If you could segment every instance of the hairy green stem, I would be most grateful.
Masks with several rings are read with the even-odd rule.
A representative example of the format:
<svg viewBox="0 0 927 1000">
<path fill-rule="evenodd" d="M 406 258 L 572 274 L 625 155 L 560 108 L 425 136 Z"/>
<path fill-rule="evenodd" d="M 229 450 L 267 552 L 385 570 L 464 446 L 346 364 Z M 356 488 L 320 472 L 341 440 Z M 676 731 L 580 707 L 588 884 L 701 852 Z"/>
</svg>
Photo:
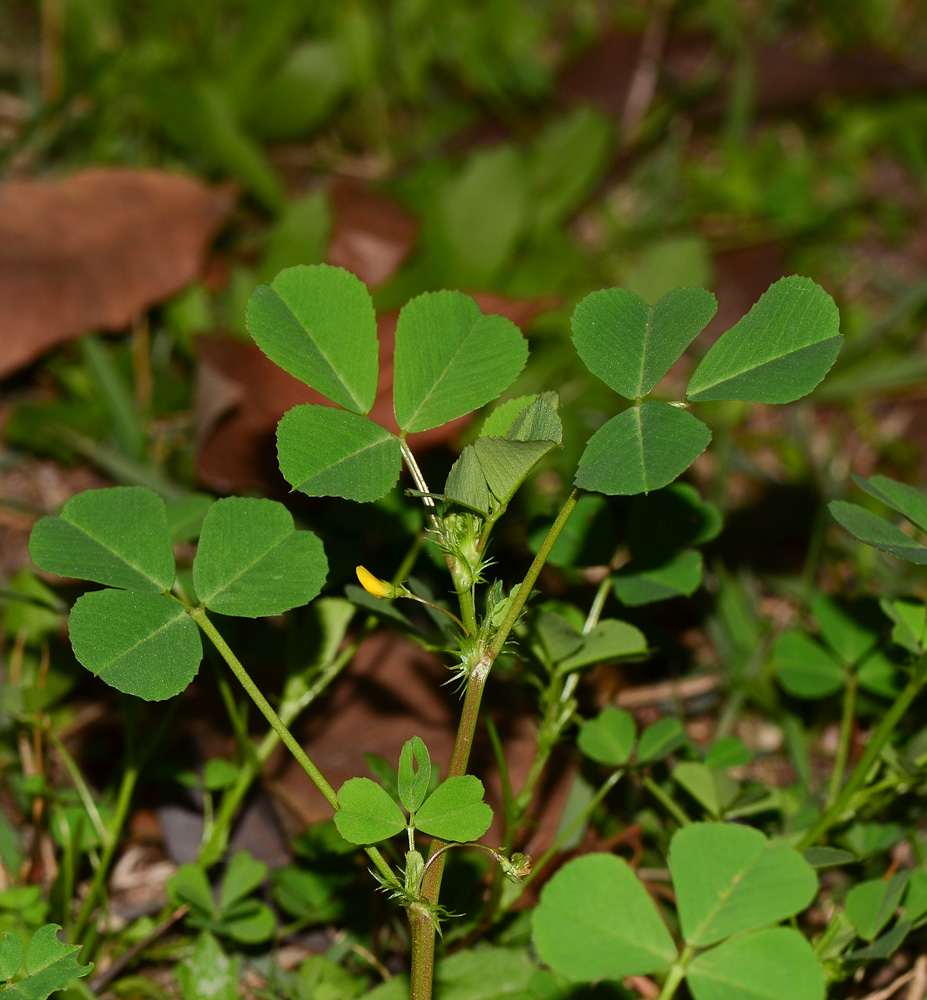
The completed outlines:
<svg viewBox="0 0 927 1000">
<path fill-rule="evenodd" d="M 408 911 L 412 934 L 411 1000 L 430 1000 L 432 993 L 436 928 L 433 915 L 420 906 L 412 906 Z M 448 772 L 448 778 L 465 774 L 474 736 L 482 695 L 492 662 L 485 654 L 472 670 L 468 681 L 456 739 Z M 437 907 L 446 857 L 444 853 L 447 843 L 435 837 L 430 844 L 428 865 L 422 885 L 422 897 L 427 906 Z"/>
<path fill-rule="evenodd" d="M 911 678 L 868 739 L 864 752 L 840 792 L 814 825 L 797 842 L 796 847 L 800 850 L 813 846 L 824 834 L 841 821 L 851 800 L 864 784 L 893 732 L 917 696 L 921 693 L 927 680 L 927 655 L 922 655 L 914 666 Z"/>
<path fill-rule="evenodd" d="M 458 599 L 461 612 L 462 622 L 454 616 L 463 629 L 465 635 L 475 635 L 478 630 L 476 614 L 474 588 L 471 586 L 457 592 Z"/>
<path fill-rule="evenodd" d="M 490 670 L 508 638 L 552 548 L 576 506 L 578 492 L 574 489 L 563 506 L 523 580 L 489 648 L 484 651 L 470 673 L 459 724 L 447 777 L 465 775 L 472 746 L 482 695 Z M 410 906 L 408 912 L 412 934 L 411 1000 L 431 1000 L 433 981 L 436 928 L 433 915 L 420 906 Z M 433 839 L 429 851 L 429 862 L 437 853 L 442 855 L 427 869 L 422 887 L 422 897 L 427 906 L 437 907 L 446 856 L 443 852 L 446 845 L 444 841 Z"/>
</svg>

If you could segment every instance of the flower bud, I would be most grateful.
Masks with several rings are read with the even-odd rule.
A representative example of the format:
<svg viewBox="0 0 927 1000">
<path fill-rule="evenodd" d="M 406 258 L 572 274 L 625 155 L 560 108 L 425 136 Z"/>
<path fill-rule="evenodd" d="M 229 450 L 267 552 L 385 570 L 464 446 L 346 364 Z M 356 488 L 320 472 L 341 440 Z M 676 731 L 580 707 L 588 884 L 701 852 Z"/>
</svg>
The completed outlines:
<svg viewBox="0 0 927 1000">
<path fill-rule="evenodd" d="M 390 598 L 396 596 L 396 590 L 392 584 L 380 579 L 375 576 L 363 566 L 356 566 L 356 575 L 362 587 L 369 593 L 375 597 L 380 598 Z"/>
</svg>

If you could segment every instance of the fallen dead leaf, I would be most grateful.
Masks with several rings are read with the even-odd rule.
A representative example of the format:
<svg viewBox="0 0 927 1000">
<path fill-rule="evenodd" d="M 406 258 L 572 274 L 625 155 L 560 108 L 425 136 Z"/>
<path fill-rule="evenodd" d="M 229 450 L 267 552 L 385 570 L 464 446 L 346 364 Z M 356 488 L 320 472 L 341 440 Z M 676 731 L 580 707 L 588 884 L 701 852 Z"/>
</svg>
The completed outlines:
<svg viewBox="0 0 927 1000">
<path fill-rule="evenodd" d="M 206 249 L 231 210 L 234 194 L 230 187 L 210 188 L 191 178 L 162 171 L 92 168 L 52 180 L 14 179 L 0 186 L 0 378 L 30 363 L 56 345 L 90 330 L 118 330 L 128 326 L 136 315 L 189 285 L 202 270 Z"/>
<path fill-rule="evenodd" d="M 391 277 L 409 255 L 414 247 L 418 227 L 414 218 L 408 214 L 393 200 L 372 190 L 369 186 L 354 178 L 336 176 L 331 183 L 330 194 L 334 217 L 334 227 L 328 250 L 328 261 L 352 272 L 368 285 L 376 286 Z"/>
</svg>

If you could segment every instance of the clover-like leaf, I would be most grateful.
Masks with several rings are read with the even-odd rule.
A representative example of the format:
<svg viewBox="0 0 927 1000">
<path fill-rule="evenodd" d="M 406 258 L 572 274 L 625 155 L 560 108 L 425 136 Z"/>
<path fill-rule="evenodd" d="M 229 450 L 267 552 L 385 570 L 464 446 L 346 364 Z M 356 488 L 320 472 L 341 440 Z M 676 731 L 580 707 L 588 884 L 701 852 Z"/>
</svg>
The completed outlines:
<svg viewBox="0 0 927 1000">
<path fill-rule="evenodd" d="M 391 490 L 398 479 L 401 465 L 401 452 L 398 439 L 383 427 L 361 416 L 329 407 L 305 404 L 290 409 L 278 423 L 277 438 L 280 471 L 294 488 L 310 496 L 334 496 L 364 502 L 377 500 Z"/>
<path fill-rule="evenodd" d="M 229 497 L 216 502 L 205 518 L 193 567 L 194 585 L 199 599 L 210 609 L 223 614 L 247 617 L 275 615 L 307 603 L 318 595 L 327 575 L 328 567 L 321 541 L 309 531 L 297 531 L 291 514 L 281 503 L 264 499 Z"/>
<path fill-rule="evenodd" d="M 920 544 L 897 527 L 871 511 L 852 503 L 838 500 L 833 500 L 828 505 L 829 511 L 840 524 L 859 540 L 880 550 L 918 565 L 927 565 L 927 547 Z"/>
<path fill-rule="evenodd" d="M 432 768 L 430 755 L 424 742 L 420 737 L 414 736 L 404 744 L 400 754 L 398 770 L 398 792 L 401 803 L 408 812 L 413 813 L 420 807 L 427 794 L 431 779 Z"/>
<path fill-rule="evenodd" d="M 375 400 L 378 372 L 378 347 L 375 315 L 371 298 L 364 284 L 347 270 L 324 264 L 295 266 L 280 272 L 270 285 L 259 285 L 251 297 L 246 314 L 247 326 L 256 343 L 272 361 L 337 404 L 359 414 L 368 414 Z"/>
<path fill-rule="evenodd" d="M 787 844 L 769 842 L 759 831 L 743 826 L 715 823 L 694 823 L 677 831 L 670 844 L 669 864 L 676 892 L 682 932 L 687 943 L 700 948 L 713 944 L 732 934 L 770 925 L 798 913 L 811 903 L 818 887 L 814 871 L 797 850 Z"/>
<path fill-rule="evenodd" d="M 511 321 L 499 315 L 484 315 L 471 297 L 455 291 L 439 291 L 418 296 L 402 307 L 397 324 L 394 366 L 394 408 L 398 425 L 406 432 L 422 431 L 439 426 L 483 406 L 504 391 L 523 369 L 528 353 L 527 343 L 520 331 Z"/>
<path fill-rule="evenodd" d="M 843 688 L 845 681 L 845 670 L 822 646 L 799 629 L 791 629 L 778 636 L 773 649 L 773 660 L 779 681 L 789 693 L 801 698 L 815 699 L 830 696 Z"/>
<path fill-rule="evenodd" d="M 616 597 L 627 607 L 638 606 L 680 596 L 690 596 L 701 584 L 703 565 L 702 556 L 698 551 L 689 549 L 655 560 L 633 559 L 614 575 L 612 583 Z"/>
<path fill-rule="evenodd" d="M 923 531 L 927 532 L 927 493 L 909 485 L 878 475 L 870 477 L 868 481 L 853 474 L 852 479 L 860 488 L 901 514 Z"/>
<path fill-rule="evenodd" d="M 586 756 L 597 762 L 616 767 L 623 765 L 630 759 L 636 735 L 636 727 L 633 717 L 623 709 L 613 708 L 606 708 L 595 717 L 584 722 L 580 729 L 577 740 L 577 744 L 581 752 Z"/>
<path fill-rule="evenodd" d="M 673 716 L 660 719 L 644 729 L 639 740 L 637 752 L 637 759 L 641 762 L 654 761 L 664 759 L 676 749 L 686 743 L 688 738 L 686 731 L 678 717 Z"/>
<path fill-rule="evenodd" d="M 74 603 L 69 622 L 70 637 L 75 656 L 87 669 L 118 690 L 148 700 L 163 700 L 177 695 L 187 687 L 197 673 L 202 657 L 202 648 L 199 631 L 183 606 L 166 595 L 141 594 L 108 589 L 84 594 Z"/>
<path fill-rule="evenodd" d="M 601 619 L 594 628 L 581 636 L 581 645 L 557 664 L 557 672 L 565 674 L 598 663 L 605 663 L 625 659 L 641 658 L 647 651 L 647 640 L 641 631 L 629 623 L 615 619 Z"/>
<path fill-rule="evenodd" d="M 176 975 L 184 997 L 188 1000 L 239 1000 L 241 993 L 239 982 L 239 968 L 241 959 L 239 955 L 230 956 L 224 952 L 217 939 L 207 931 L 202 931 L 192 952 L 177 965 Z"/>
<path fill-rule="evenodd" d="M 776 282 L 741 320 L 719 338 L 702 360 L 691 377 L 687 390 L 689 400 L 736 400 L 765 403 L 785 403 L 807 396 L 824 377 L 835 361 L 843 340 L 839 332 L 839 314 L 833 299 L 810 279 L 792 275 Z"/>
<path fill-rule="evenodd" d="M 613 495 L 633 495 L 659 489 L 680 476 L 706 448 L 711 438 L 711 433 L 707 426 L 683 409 L 664 402 L 649 400 L 639 405 L 633 406 L 612 418 L 596 431 L 590 439 L 581 458 L 575 479 L 576 485 L 586 490 Z"/>
<path fill-rule="evenodd" d="M 175 566 L 164 502 L 151 490 L 141 487 L 116 487 L 107 489 L 86 491 L 71 498 L 64 504 L 59 516 L 42 518 L 34 527 L 30 542 L 30 555 L 38 568 L 63 576 L 75 577 L 140 593 L 158 593 L 170 589 L 174 584 Z"/>
<path fill-rule="evenodd" d="M 627 862 L 613 854 L 588 854 L 568 862 L 542 889 L 540 902 L 533 915 L 533 941 L 541 959 L 557 972 L 571 980 L 592 981 L 653 973 L 667 967 L 676 957 L 675 945 L 653 901 Z"/>
<path fill-rule="evenodd" d="M 358 845 L 373 844 L 392 837 L 405 828 L 406 820 L 400 808 L 380 785 L 368 778 L 351 778 L 344 783 L 338 793 L 339 808 L 334 817 L 335 825 L 345 840 Z"/>
<path fill-rule="evenodd" d="M 268 874 L 268 865 L 263 861 L 256 859 L 248 850 L 240 850 L 234 855 L 229 863 L 222 881 L 219 899 L 220 910 L 227 910 L 253 892 L 258 887 Z"/>
<path fill-rule="evenodd" d="M 7 930 L 0 937 L 0 980 L 9 980 L 17 973 L 22 962 L 24 951 L 22 941 L 16 932 L 12 930 Z"/>
<path fill-rule="evenodd" d="M 790 928 L 772 928 L 750 934 L 737 936 L 697 956 L 687 970 L 686 980 L 694 1000 L 740 1000 L 748 996 L 756 1000 L 780 1000 L 784 997 L 794 1000 L 825 1000 L 825 974 L 811 946 L 800 933 Z"/>
<path fill-rule="evenodd" d="M 61 929 L 60 925 L 48 924 L 38 929 L 33 935 L 25 954 L 26 978 L 8 987 L 4 992 L 4 996 L 21 1000 L 44 1000 L 54 992 L 65 989 L 72 980 L 88 975 L 93 970 L 93 964 L 82 966 L 77 965 L 77 956 L 82 946 L 65 944 L 56 936 Z"/>
<path fill-rule="evenodd" d="M 578 304 L 571 319 L 574 346 L 587 368 L 621 396 L 631 400 L 641 398 L 649 393 L 713 316 L 717 308 L 715 297 L 704 288 L 679 288 L 664 296 L 652 307 L 634 292 L 615 288 L 593 292 Z"/>
<path fill-rule="evenodd" d="M 443 840 L 463 842 L 476 840 L 485 834 L 492 822 L 492 808 L 483 801 L 484 789 L 482 782 L 472 774 L 447 778 L 426 799 L 415 815 L 415 827 L 420 831 Z"/>
</svg>

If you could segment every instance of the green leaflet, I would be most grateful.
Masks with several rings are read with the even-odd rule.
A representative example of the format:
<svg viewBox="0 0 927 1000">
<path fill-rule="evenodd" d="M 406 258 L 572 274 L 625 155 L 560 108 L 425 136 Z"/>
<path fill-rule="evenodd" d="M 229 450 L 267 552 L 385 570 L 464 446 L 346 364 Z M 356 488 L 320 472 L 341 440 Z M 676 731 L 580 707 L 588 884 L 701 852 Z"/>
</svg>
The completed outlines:
<svg viewBox="0 0 927 1000">
<path fill-rule="evenodd" d="M 76 601 L 69 620 L 70 636 L 75 655 L 84 666 L 107 683 L 121 691 L 148 700 L 164 700 L 178 694 L 188 686 L 197 672 L 202 656 L 202 647 L 198 628 L 180 603 L 164 595 L 137 594 L 118 590 L 107 589 L 84 594 Z"/>
<path fill-rule="evenodd" d="M 785 403 L 801 398 L 813 390 L 830 369 L 840 349 L 843 339 L 839 332 L 839 314 L 832 298 L 810 279 L 793 275 L 776 282 L 738 323 L 719 338 L 705 356 L 691 377 L 687 390 L 688 400 L 736 400 L 765 403 Z"/>
<path fill-rule="evenodd" d="M 645 401 L 618 414 L 597 430 L 588 443 L 580 461 L 575 480 L 577 486 L 587 490 L 612 495 L 631 495 L 659 489 L 673 481 L 706 449 L 712 435 L 707 426 L 683 409 L 661 401 Z"/>
<path fill-rule="evenodd" d="M 591 981 L 652 973 L 667 967 L 676 957 L 675 945 L 654 903 L 633 871 L 623 859 L 607 854 L 590 854 L 569 862 L 545 885 L 533 917 L 533 939 L 541 959 L 570 980 Z"/>
<path fill-rule="evenodd" d="M 296 531 L 292 516 L 283 505 L 270 500 L 231 497 L 217 501 L 206 515 L 193 568 L 194 585 L 199 599 L 211 610 L 228 615 L 255 617 L 280 614 L 289 609 L 306 604 L 319 593 L 327 575 L 328 567 L 321 541 L 312 532 Z"/>
<path fill-rule="evenodd" d="M 395 486 L 400 471 L 401 453 L 398 439 L 385 429 L 361 416 L 329 407 L 306 404 L 289 410 L 278 424 L 277 437 L 279 463 L 282 474 L 294 488 L 311 496 L 336 496 L 361 502 L 379 499 Z"/>
<path fill-rule="evenodd" d="M 680 288 L 665 295 L 651 307 L 640 296 L 628 290 L 613 288 L 594 292 L 580 302 L 572 316 L 573 339 L 577 352 L 588 369 L 622 397 L 633 400 L 647 395 L 705 326 L 717 310 L 717 302 L 711 293 L 701 288 Z"/>
<path fill-rule="evenodd" d="M 298 265 L 280 272 L 270 285 L 258 286 L 249 303 L 246 319 L 249 331 L 257 344 L 272 361 L 334 402 L 355 413 L 367 414 L 375 401 L 379 365 L 376 322 L 372 301 L 364 284 L 349 271 L 329 265 Z"/>
<path fill-rule="evenodd" d="M 164 502 L 152 491 L 142 487 L 117 487 L 109 489 L 87 491 L 69 499 L 64 505 L 59 516 L 43 518 L 34 527 L 30 542 L 30 554 L 38 568 L 63 576 L 72 576 L 140 593 L 159 593 L 172 588 L 174 581 L 175 567 Z"/>
<path fill-rule="evenodd" d="M 776 923 L 805 909 L 813 899 L 818 886 L 814 871 L 797 850 L 786 844 L 770 842 L 756 829 L 730 824 L 695 823 L 681 829 L 674 835 L 670 849 L 669 864 L 677 894 L 681 927 L 686 943 L 702 948 L 715 943 L 730 935 Z"/>
<path fill-rule="evenodd" d="M 394 410 L 399 427 L 406 432 L 423 431 L 443 424 L 485 405 L 506 389 L 522 370 L 528 355 L 527 343 L 517 327 L 503 316 L 483 314 L 472 298 L 459 292 L 439 291 L 418 296 L 402 307 L 397 324 L 394 369 Z"/>
</svg>

